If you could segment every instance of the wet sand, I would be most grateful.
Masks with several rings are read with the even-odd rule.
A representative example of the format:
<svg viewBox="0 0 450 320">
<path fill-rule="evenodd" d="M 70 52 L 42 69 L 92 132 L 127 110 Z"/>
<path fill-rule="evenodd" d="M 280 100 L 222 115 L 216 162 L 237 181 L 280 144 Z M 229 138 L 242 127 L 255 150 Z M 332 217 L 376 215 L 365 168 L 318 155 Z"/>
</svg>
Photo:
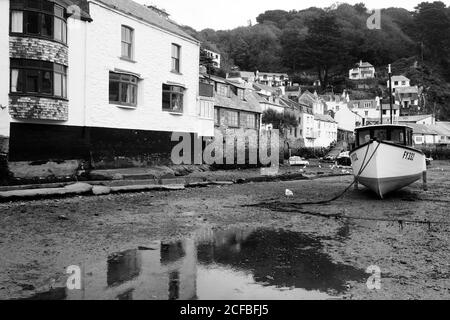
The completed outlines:
<svg viewBox="0 0 450 320">
<path fill-rule="evenodd" d="M 328 298 L 334 295 L 341 299 L 450 299 L 450 209 L 450 162 L 435 161 L 428 173 L 428 192 L 422 191 L 420 182 L 392 194 L 382 201 L 368 190 L 351 190 L 343 197 L 327 205 L 303 205 L 299 203 L 332 198 L 352 182 L 351 176 L 284 182 L 268 182 L 212 187 L 165 192 L 156 192 L 9 203 L 0 204 L 0 299 L 31 297 L 40 292 L 48 292 L 50 285 L 59 288 L 64 286 L 67 278 L 65 268 L 70 265 L 95 266 L 92 277 L 95 285 L 95 270 L 110 270 L 108 261 L 117 254 L 158 244 L 158 250 L 143 250 L 138 256 L 150 265 L 152 260 L 151 251 L 163 252 L 161 245 L 190 241 L 202 230 L 212 230 L 208 243 L 216 239 L 214 234 L 227 233 L 232 229 L 249 233 L 247 237 L 222 248 L 229 260 L 218 254 L 209 259 L 207 265 L 234 267 L 248 276 L 260 287 L 273 287 L 275 292 L 266 294 L 275 299 L 282 299 L 280 292 L 290 292 L 294 299 Z M 162 280 L 164 295 L 140 293 L 134 298 L 167 299 L 167 288 L 184 282 L 170 272 L 182 267 L 189 254 L 186 245 L 181 245 L 185 253 L 180 259 L 171 259 L 161 274 L 167 274 L 168 280 Z M 200 288 L 207 288 L 212 275 L 202 269 L 202 241 L 192 247 L 194 257 L 199 261 L 193 269 Z M 381 269 L 381 290 L 368 290 L 366 280 L 370 275 L 360 276 L 372 264 Z M 261 243 L 272 249 L 255 256 L 254 261 L 246 262 L 246 255 L 238 254 Z M 227 298 L 239 298 L 239 291 L 260 297 L 258 290 L 248 291 L 236 284 L 236 293 Z M 117 296 L 97 291 L 95 298 L 113 299 Z M 316 269 L 320 276 L 308 287 L 302 279 L 312 279 Z M 264 269 L 258 261 L 279 261 Z M 133 295 L 124 289 L 118 297 L 127 298 Z M 285 189 L 293 190 L 294 197 L 285 198 Z M 317 294 L 316 296 L 295 291 L 300 289 Z M 315 259 L 323 262 L 316 265 L 310 262 Z M 143 286 L 133 283 L 134 291 Z M 320 278 L 326 283 L 319 287 Z M 299 277 L 303 271 L 307 276 Z"/>
</svg>

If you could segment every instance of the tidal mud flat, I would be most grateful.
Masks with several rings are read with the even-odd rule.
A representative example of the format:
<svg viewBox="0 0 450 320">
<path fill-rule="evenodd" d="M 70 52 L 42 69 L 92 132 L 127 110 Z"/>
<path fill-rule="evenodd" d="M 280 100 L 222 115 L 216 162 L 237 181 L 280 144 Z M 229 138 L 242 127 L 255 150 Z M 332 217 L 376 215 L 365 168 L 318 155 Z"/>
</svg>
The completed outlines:
<svg viewBox="0 0 450 320">
<path fill-rule="evenodd" d="M 331 177 L 313 180 L 222 185 L 193 189 L 19 202 L 0 204 L 0 299 L 37 298 L 42 299 L 344 299 L 450 299 L 450 252 L 449 248 L 450 214 L 448 208 L 450 200 L 450 162 L 434 161 L 428 172 L 428 192 L 423 192 L 420 181 L 381 200 L 366 189 L 350 190 L 339 200 L 323 205 L 306 205 L 301 203 L 328 199 L 345 189 L 352 181 L 352 176 Z M 67 290 L 65 286 L 67 278 L 66 267 L 77 264 L 83 271 L 83 290 Z M 370 275 L 365 272 L 369 266 L 378 266 L 381 272 L 381 289 L 369 290 L 366 283 Z M 285 189 L 293 191 L 294 197 L 285 197 Z M 220 280 L 222 285 L 214 286 Z"/>
</svg>

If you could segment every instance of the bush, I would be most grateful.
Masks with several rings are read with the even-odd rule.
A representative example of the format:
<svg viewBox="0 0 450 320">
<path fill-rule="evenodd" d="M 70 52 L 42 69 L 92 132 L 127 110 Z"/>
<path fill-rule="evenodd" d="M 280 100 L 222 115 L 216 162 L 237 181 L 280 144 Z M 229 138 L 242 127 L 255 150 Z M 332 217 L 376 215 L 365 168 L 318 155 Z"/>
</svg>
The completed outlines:
<svg viewBox="0 0 450 320">
<path fill-rule="evenodd" d="M 415 147 L 425 153 L 426 156 L 429 157 L 433 158 L 435 160 L 450 160 L 450 148 L 447 146 L 417 146 Z"/>
<path fill-rule="evenodd" d="M 324 157 L 330 152 L 330 148 L 309 148 L 305 147 L 297 150 L 293 156 L 298 156 L 302 157 L 306 159 L 315 159 Z"/>
</svg>

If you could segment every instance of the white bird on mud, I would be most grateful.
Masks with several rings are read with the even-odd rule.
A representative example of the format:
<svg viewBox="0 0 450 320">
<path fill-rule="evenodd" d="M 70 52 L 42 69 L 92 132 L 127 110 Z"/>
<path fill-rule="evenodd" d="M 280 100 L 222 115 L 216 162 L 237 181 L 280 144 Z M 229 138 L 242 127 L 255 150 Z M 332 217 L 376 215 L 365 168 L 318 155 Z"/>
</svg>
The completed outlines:
<svg viewBox="0 0 450 320">
<path fill-rule="evenodd" d="M 288 189 L 287 188 L 285 193 L 286 197 L 293 197 L 294 195 L 292 191 Z"/>
</svg>

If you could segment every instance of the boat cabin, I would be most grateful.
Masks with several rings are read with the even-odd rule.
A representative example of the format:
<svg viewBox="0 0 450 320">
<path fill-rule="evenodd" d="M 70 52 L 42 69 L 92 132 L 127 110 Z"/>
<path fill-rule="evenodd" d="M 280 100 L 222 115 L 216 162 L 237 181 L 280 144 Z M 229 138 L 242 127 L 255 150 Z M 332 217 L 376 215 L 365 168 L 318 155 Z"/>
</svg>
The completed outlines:
<svg viewBox="0 0 450 320">
<path fill-rule="evenodd" d="M 406 146 L 413 146 L 413 129 L 407 126 L 399 125 L 375 125 L 373 126 L 367 126 L 356 129 L 356 140 L 355 138 L 356 145 L 355 147 L 357 148 L 373 140 L 383 141 L 389 143 Z"/>
</svg>

